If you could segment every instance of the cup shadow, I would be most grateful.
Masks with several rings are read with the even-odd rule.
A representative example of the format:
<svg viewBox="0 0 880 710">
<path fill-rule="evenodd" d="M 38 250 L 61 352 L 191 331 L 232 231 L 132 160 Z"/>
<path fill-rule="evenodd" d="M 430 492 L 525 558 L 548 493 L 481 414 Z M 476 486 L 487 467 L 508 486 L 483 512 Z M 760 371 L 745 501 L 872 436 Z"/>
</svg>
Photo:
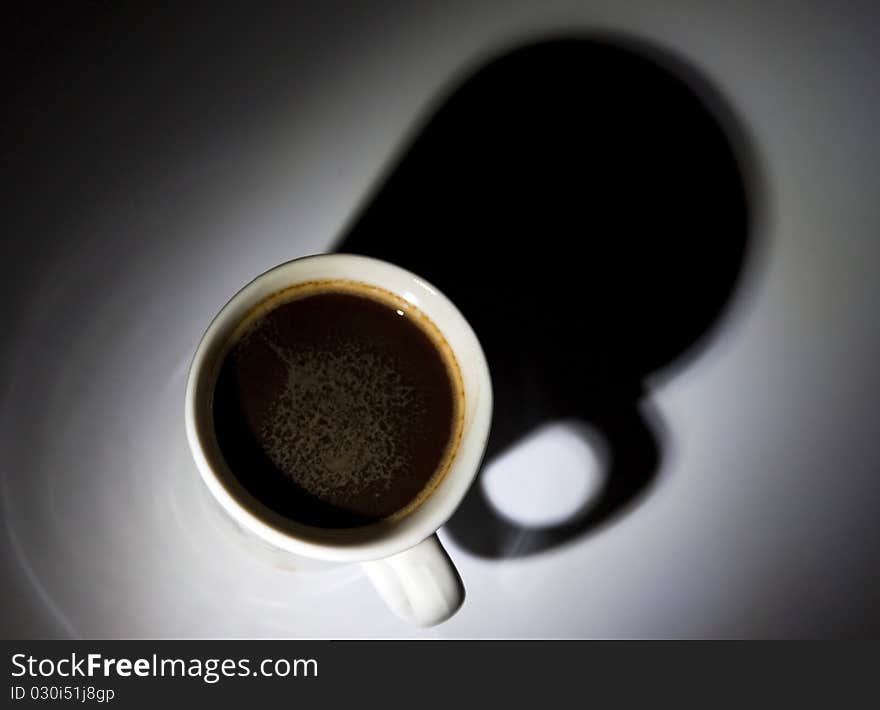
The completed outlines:
<svg viewBox="0 0 880 710">
<path fill-rule="evenodd" d="M 476 555 L 495 558 L 529 555 L 572 540 L 630 510 L 655 484 L 662 458 L 672 444 L 650 406 L 648 377 L 662 368 L 684 367 L 699 351 L 732 297 L 753 239 L 749 170 L 737 127 L 710 86 L 686 65 L 650 47 L 609 37 L 583 37 L 534 42 L 505 53 L 468 75 L 441 100 L 335 247 L 338 251 L 376 256 L 416 272 L 445 292 L 472 324 L 484 348 L 492 374 L 495 397 L 491 435 L 484 462 L 489 463 L 542 424 L 563 419 L 583 422 L 605 439 L 609 456 L 602 490 L 585 511 L 563 524 L 538 528 L 518 525 L 494 509 L 477 480 L 445 529 L 456 543 Z"/>
</svg>

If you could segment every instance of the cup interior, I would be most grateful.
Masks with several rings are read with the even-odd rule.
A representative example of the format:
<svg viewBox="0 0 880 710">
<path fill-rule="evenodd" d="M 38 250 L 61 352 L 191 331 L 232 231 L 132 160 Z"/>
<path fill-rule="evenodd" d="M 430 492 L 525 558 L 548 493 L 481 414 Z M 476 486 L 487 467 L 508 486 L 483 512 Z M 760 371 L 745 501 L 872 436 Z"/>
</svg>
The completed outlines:
<svg viewBox="0 0 880 710">
<path fill-rule="evenodd" d="M 276 547 L 300 554 L 336 561 L 361 561 L 383 557 L 412 547 L 442 526 L 462 500 L 478 469 L 488 435 L 492 402 L 491 382 L 485 357 L 476 335 L 456 307 L 434 287 L 413 273 L 377 259 L 347 254 L 325 254 L 290 261 L 263 273 L 238 292 L 211 322 L 198 347 L 190 369 L 186 398 L 186 423 L 188 441 L 201 476 L 219 503 L 242 527 Z M 325 279 L 344 279 L 373 285 L 394 293 L 420 310 L 440 330 L 458 362 L 464 393 L 462 435 L 447 472 L 431 494 L 416 509 L 398 520 L 382 521 L 354 528 L 330 529 L 307 525 L 280 515 L 252 496 L 228 467 L 217 443 L 211 411 L 213 389 L 226 347 L 236 327 L 256 305 L 281 290 L 300 283 Z"/>
</svg>

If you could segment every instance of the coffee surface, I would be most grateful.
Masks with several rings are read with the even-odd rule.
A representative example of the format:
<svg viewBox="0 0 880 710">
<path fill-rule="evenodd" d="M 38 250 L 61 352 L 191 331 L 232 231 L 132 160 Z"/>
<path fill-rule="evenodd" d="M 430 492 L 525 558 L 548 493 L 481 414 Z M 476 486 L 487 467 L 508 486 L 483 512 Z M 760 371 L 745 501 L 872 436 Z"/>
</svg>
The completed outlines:
<svg viewBox="0 0 880 710">
<path fill-rule="evenodd" d="M 248 320 L 223 360 L 214 390 L 213 415 L 218 444 L 229 467 L 250 494 L 280 514 L 303 523 L 329 528 L 352 527 L 407 513 L 427 495 L 443 474 L 458 438 L 460 411 L 457 367 L 434 329 L 414 308 L 377 296 L 378 290 L 359 292 L 349 284 L 344 291 L 322 290 L 293 293 L 294 300 L 282 301 Z"/>
</svg>

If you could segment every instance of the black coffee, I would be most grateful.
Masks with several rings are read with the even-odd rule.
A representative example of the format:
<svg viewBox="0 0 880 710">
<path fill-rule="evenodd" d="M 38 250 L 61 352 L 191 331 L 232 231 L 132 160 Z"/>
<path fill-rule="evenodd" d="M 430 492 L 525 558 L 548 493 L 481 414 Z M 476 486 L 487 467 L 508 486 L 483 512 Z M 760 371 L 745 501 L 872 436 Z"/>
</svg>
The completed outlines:
<svg viewBox="0 0 880 710">
<path fill-rule="evenodd" d="M 335 528 L 357 526 L 409 513 L 432 491 L 445 472 L 460 435 L 462 394 L 457 365 L 439 331 L 417 310 L 392 294 L 352 281 L 309 283 L 275 295 L 252 311 L 242 322 L 220 367 L 213 399 L 214 426 L 220 449 L 231 471 L 254 497 L 281 515 L 315 526 Z"/>
</svg>

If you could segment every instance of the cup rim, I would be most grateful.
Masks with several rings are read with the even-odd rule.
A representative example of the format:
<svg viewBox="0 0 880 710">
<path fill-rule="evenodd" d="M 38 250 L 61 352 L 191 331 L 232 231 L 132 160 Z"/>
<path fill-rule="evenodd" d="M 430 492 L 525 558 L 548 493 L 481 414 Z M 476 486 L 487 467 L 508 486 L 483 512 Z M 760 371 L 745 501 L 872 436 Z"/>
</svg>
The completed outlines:
<svg viewBox="0 0 880 710">
<path fill-rule="evenodd" d="M 340 562 L 367 561 L 384 557 L 409 549 L 434 533 L 449 519 L 464 497 L 480 466 L 488 437 L 492 410 L 492 384 L 487 361 L 481 345 L 471 326 L 451 300 L 426 280 L 410 271 L 383 260 L 349 253 L 326 253 L 301 257 L 277 265 L 261 273 L 237 291 L 216 314 L 200 339 L 188 371 L 185 402 L 185 421 L 187 440 L 201 478 L 223 509 L 243 528 L 274 547 L 313 558 Z M 422 309 L 426 300 L 444 313 L 444 323 L 433 322 L 444 335 L 454 331 L 458 334 L 459 349 L 450 344 L 461 369 L 465 367 L 459 351 L 467 347 L 467 364 L 473 372 L 471 390 L 465 385 L 465 406 L 468 412 L 460 441 L 449 469 L 436 488 L 418 508 L 397 521 L 381 521 L 365 526 L 340 531 L 304 525 L 276 513 L 248 493 L 225 463 L 213 437 L 213 427 L 207 414 L 205 389 L 230 329 L 240 321 L 236 314 L 250 309 L 260 301 L 259 290 L 274 276 L 310 267 L 349 267 L 358 272 L 366 272 L 366 277 L 341 277 L 388 289 Z M 382 275 L 407 282 L 409 288 L 404 292 L 380 280 Z M 274 292 L 314 277 L 297 278 L 292 275 L 288 281 Z"/>
</svg>

